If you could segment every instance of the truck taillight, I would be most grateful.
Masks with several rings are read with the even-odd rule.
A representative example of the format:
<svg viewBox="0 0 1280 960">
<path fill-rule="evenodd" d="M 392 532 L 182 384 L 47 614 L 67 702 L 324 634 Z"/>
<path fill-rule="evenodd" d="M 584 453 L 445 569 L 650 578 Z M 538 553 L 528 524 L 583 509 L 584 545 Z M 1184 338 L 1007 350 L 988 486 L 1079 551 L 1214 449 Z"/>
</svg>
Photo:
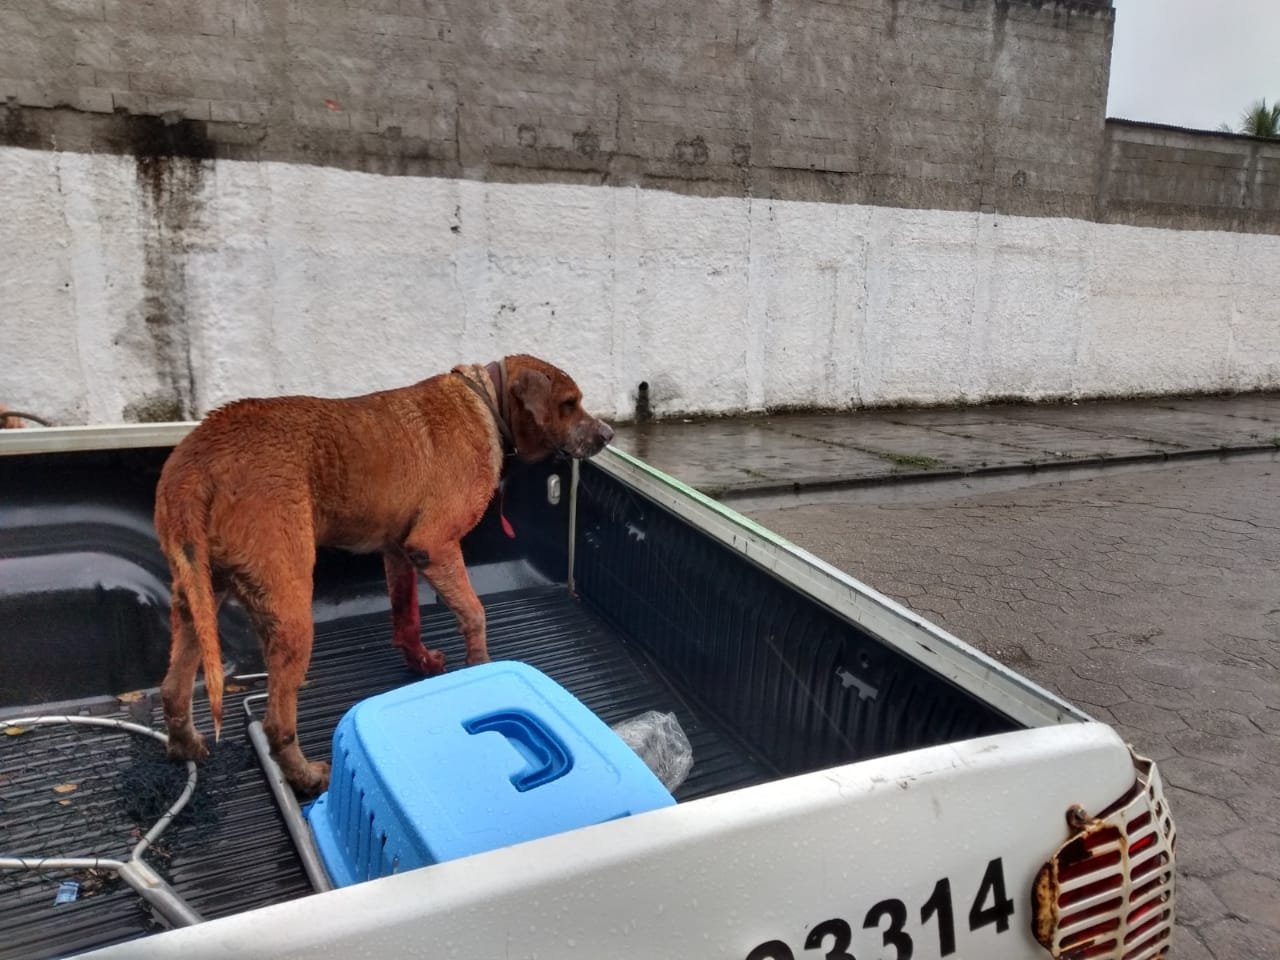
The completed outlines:
<svg viewBox="0 0 1280 960">
<path fill-rule="evenodd" d="M 1137 775 L 1133 790 L 1105 812 L 1091 817 L 1077 807 L 1067 813 L 1073 833 L 1040 870 L 1033 891 L 1034 934 L 1056 960 L 1159 960 L 1167 955 L 1172 935 L 1174 915 L 1176 829 L 1165 800 L 1159 771 L 1151 760 L 1133 755 Z"/>
</svg>

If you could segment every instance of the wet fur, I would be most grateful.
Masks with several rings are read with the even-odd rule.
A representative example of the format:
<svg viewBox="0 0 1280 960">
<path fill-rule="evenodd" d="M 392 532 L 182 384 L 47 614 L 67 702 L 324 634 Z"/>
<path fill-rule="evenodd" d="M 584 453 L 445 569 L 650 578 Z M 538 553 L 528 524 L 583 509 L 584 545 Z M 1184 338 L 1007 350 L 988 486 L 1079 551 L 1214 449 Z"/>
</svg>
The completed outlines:
<svg viewBox="0 0 1280 960">
<path fill-rule="evenodd" d="M 468 664 L 488 661 L 484 611 L 467 577 L 459 542 L 481 519 L 498 485 L 503 459 L 502 442 L 491 410 L 463 376 L 484 387 L 497 409 L 505 407 L 483 366 L 463 367 L 404 388 L 339 400 L 300 396 L 236 401 L 213 412 L 169 455 L 157 488 L 155 524 L 172 576 L 171 661 L 161 690 L 172 758 L 203 759 L 208 748 L 191 720 L 192 695 L 198 667 L 204 669 L 216 734 L 220 733 L 223 681 L 216 622 L 218 606 L 229 592 L 243 604 L 261 641 L 269 675 L 265 732 L 286 777 L 299 793 L 314 794 L 327 786 L 328 764 L 307 762 L 295 737 L 297 696 L 309 664 L 313 638 L 312 577 L 317 545 L 382 554 L 392 607 L 393 639 L 411 669 L 425 676 L 444 671 L 444 654 L 422 645 L 416 579 L 423 574 L 455 615 L 466 644 Z M 582 409 L 580 389 L 566 373 L 532 356 L 506 357 L 505 404 L 520 458 L 532 462 L 556 453 L 590 457 L 607 443 L 613 432 Z"/>
</svg>

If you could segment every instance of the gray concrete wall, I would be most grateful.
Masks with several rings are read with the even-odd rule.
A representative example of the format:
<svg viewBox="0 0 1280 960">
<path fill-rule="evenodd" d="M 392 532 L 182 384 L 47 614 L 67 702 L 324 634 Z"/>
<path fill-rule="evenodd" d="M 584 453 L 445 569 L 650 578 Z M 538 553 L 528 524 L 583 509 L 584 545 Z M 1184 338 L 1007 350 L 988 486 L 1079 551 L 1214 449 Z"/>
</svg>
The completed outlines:
<svg viewBox="0 0 1280 960">
<path fill-rule="evenodd" d="M 300 162 L 391 174 L 661 187 L 679 192 L 1076 218 L 1170 228 L 1280 233 L 1280 143 L 1103 119 L 1114 13 L 1109 0 L 774 0 L 506 0 L 493 4 L 449 0 L 0 0 L 0 145 L 106 152 Z"/>
<path fill-rule="evenodd" d="M 0 128 L 0 145 L 307 162 L 383 173 L 640 185 L 694 193 L 1083 217 L 1094 216 L 1113 19 L 1110 0 L 509 0 L 493 4 L 458 0 L 0 0 Z"/>
<path fill-rule="evenodd" d="M 657 413 L 1273 388 L 1280 384 L 1280 326 L 1270 280 L 1280 241 L 1276 143 L 1103 120 L 1113 16 L 1109 0 L 535 0 L 0 0 L 0 344 L 0 402 L 75 423 L 192 415 L 233 396 L 290 392 L 343 393 L 396 385 L 464 360 L 534 349 L 574 371 L 601 412 L 627 415 L 644 380 Z"/>
<path fill-rule="evenodd" d="M 1108 120 L 1099 207 L 1106 221 L 1150 226 L 1280 233 L 1280 141 L 1114 120 Z"/>
</svg>

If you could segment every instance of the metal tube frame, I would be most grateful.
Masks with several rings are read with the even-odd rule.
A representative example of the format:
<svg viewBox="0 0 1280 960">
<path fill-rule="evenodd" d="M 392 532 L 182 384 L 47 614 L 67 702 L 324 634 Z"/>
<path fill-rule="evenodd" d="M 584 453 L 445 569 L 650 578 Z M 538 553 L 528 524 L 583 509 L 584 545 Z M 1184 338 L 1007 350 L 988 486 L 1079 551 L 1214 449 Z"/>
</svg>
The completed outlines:
<svg viewBox="0 0 1280 960">
<path fill-rule="evenodd" d="M 0 857 L 0 869 L 30 871 L 50 869 L 100 869 L 113 871 L 150 904 L 153 910 L 172 927 L 188 926 L 200 923 L 205 919 L 181 897 L 164 879 L 142 860 L 143 853 L 159 838 L 190 800 L 197 782 L 197 769 L 194 762 L 187 761 L 188 779 L 179 797 L 132 849 L 128 858 L 123 861 L 108 858 Z M 0 721 L 0 729 L 66 724 L 107 728 L 148 736 L 165 744 L 169 741 L 165 734 L 142 725 L 112 718 L 59 715 L 42 715 Z"/>
<path fill-rule="evenodd" d="M 265 774 L 268 785 L 276 801 L 310 882 L 316 892 L 325 892 L 334 889 L 309 827 L 291 787 L 287 782 L 279 766 L 271 755 L 270 747 L 262 724 L 253 712 L 253 702 L 267 700 L 268 693 L 247 695 L 242 702 L 245 713 L 248 736 Z"/>
</svg>

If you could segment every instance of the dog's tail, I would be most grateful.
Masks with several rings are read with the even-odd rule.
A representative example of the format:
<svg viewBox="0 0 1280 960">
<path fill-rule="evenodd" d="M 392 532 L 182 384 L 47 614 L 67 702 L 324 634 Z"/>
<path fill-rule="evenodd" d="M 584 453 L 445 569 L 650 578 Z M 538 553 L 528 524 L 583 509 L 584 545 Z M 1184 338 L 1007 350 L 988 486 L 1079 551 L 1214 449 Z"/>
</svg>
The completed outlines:
<svg viewBox="0 0 1280 960">
<path fill-rule="evenodd" d="M 173 573 L 173 603 L 182 605 L 189 613 L 190 623 L 198 644 L 215 732 L 215 741 L 220 740 L 222 716 L 223 677 L 207 528 L 208 502 L 202 497 L 197 500 L 194 515 L 187 513 L 185 522 L 176 523 L 169 531 L 162 546 Z"/>
</svg>

